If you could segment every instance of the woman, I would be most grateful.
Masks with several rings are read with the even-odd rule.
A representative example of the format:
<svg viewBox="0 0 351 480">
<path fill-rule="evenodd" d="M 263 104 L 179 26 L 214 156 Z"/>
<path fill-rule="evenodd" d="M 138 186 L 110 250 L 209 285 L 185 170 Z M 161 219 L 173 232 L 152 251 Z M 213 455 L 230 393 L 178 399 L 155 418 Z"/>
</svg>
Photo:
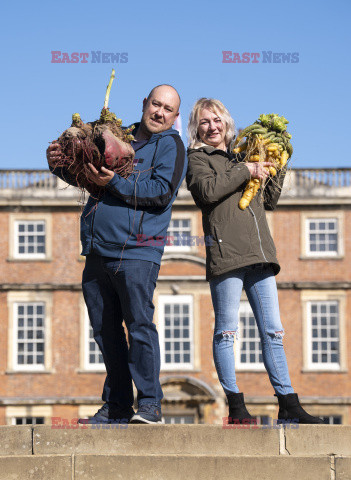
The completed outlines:
<svg viewBox="0 0 351 480">
<path fill-rule="evenodd" d="M 238 335 L 238 314 L 241 292 L 244 287 L 255 317 L 261 340 L 263 361 L 279 403 L 278 419 L 304 423 L 324 423 L 320 418 L 313 417 L 303 410 L 291 385 L 282 339 L 285 332 L 280 320 L 277 290 L 275 276 L 280 270 L 275 247 L 266 221 L 265 210 L 273 210 L 277 204 L 287 167 L 277 173 L 273 184 L 267 173 L 270 162 L 254 163 L 240 163 L 244 155 L 235 157 L 228 153 L 228 147 L 234 135 L 234 122 L 224 105 L 218 100 L 202 98 L 196 102 L 191 113 L 188 128 L 189 137 L 187 185 L 197 206 L 202 210 L 204 235 L 211 235 L 213 242 L 206 247 L 206 278 L 209 282 L 215 317 L 215 326 L 213 340 L 213 355 L 218 376 L 228 400 L 229 408 L 228 423 L 243 423 L 244 419 L 255 421 L 245 408 L 244 397 L 236 383 L 233 345 L 234 335 Z M 238 204 L 249 178 L 257 178 L 267 182 L 262 194 L 260 190 L 245 210 L 240 210 Z"/>
</svg>

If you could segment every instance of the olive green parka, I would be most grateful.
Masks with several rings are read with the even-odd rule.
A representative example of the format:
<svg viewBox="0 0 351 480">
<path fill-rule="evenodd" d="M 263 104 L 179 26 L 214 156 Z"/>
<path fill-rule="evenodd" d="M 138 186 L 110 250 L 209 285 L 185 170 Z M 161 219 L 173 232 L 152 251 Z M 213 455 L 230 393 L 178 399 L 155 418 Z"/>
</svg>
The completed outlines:
<svg viewBox="0 0 351 480">
<path fill-rule="evenodd" d="M 250 176 L 250 171 L 243 162 L 244 154 L 233 155 L 210 146 L 205 146 L 195 149 L 188 149 L 188 169 L 186 177 L 187 186 L 191 193 L 196 204 L 202 211 L 202 222 L 205 236 L 210 236 L 211 241 L 206 243 L 206 281 L 214 277 L 242 267 L 259 263 L 270 263 L 275 275 L 281 270 L 276 255 L 276 249 L 267 222 L 265 210 L 274 210 L 277 204 L 286 173 L 286 167 L 280 170 L 274 178 L 269 177 L 262 194 L 261 188 L 245 210 L 239 209 L 239 202 Z"/>
</svg>

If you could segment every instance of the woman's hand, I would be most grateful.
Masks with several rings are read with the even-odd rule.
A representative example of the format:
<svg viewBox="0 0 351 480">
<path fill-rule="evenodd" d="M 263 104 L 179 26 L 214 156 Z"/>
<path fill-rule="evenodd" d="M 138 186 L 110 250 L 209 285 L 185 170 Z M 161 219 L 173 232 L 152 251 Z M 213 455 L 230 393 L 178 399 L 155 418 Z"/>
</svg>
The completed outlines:
<svg viewBox="0 0 351 480">
<path fill-rule="evenodd" d="M 245 164 L 249 170 L 252 178 L 260 179 L 261 180 L 265 180 L 269 175 L 269 171 L 268 167 L 273 166 L 274 166 L 274 162 L 247 162 Z"/>
</svg>

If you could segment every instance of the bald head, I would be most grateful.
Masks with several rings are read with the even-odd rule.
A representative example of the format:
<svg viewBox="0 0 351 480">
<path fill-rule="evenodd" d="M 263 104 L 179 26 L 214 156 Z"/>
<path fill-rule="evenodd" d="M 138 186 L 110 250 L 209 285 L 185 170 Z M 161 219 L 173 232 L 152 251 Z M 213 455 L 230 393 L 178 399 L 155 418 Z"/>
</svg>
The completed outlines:
<svg viewBox="0 0 351 480">
<path fill-rule="evenodd" d="M 163 84 L 157 86 L 152 89 L 147 98 L 144 99 L 143 104 L 143 115 L 141 121 L 140 129 L 143 134 L 148 137 L 154 134 L 165 131 L 171 128 L 179 114 L 180 97 L 176 89 L 170 85 Z"/>
<path fill-rule="evenodd" d="M 177 110 L 178 112 L 181 102 L 180 96 L 177 90 L 172 86 L 168 84 L 162 84 L 153 88 L 150 92 L 147 98 L 147 100 L 151 99 L 156 93 L 157 92 L 167 95 L 170 97 L 174 97 L 174 101 L 175 99 L 177 103 Z"/>
</svg>

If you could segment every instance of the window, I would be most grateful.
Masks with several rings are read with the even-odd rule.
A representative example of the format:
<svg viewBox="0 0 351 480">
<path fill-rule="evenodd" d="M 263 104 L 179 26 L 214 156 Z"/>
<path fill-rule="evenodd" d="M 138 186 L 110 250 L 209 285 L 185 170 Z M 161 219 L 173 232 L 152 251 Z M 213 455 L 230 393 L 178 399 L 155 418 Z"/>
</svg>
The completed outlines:
<svg viewBox="0 0 351 480">
<path fill-rule="evenodd" d="M 248 301 L 241 301 L 239 311 L 239 338 L 236 342 L 235 350 L 236 356 L 236 366 L 240 369 L 252 369 L 250 370 L 264 369 L 260 336 L 252 310 Z"/>
<path fill-rule="evenodd" d="M 167 244 L 165 248 L 168 250 L 177 251 L 190 251 L 193 240 L 191 236 L 191 218 L 173 218 L 170 222 L 167 232 Z"/>
<path fill-rule="evenodd" d="M 7 406 L 5 409 L 5 417 L 6 425 L 29 425 L 50 424 L 52 416 L 52 406 L 46 405 L 18 405 L 14 406 Z"/>
<path fill-rule="evenodd" d="M 194 424 L 195 422 L 195 415 L 164 415 L 163 417 L 165 421 L 166 424 Z"/>
<path fill-rule="evenodd" d="M 15 335 L 14 364 L 17 369 L 44 369 L 45 336 L 45 303 L 14 303 Z"/>
<path fill-rule="evenodd" d="M 318 212 L 309 213 L 305 212 L 301 212 L 301 259 L 322 258 L 342 258 L 344 255 L 344 213 L 341 211 L 334 211 Z"/>
<path fill-rule="evenodd" d="M 8 356 L 8 373 L 15 371 L 32 371 L 36 373 L 45 372 L 49 372 L 52 366 L 51 337 L 52 297 L 52 292 L 20 291 L 10 291 L 7 296 L 9 318 Z"/>
<path fill-rule="evenodd" d="M 93 330 L 91 326 L 86 306 L 85 308 L 84 336 L 85 340 L 85 362 L 84 368 L 88 370 L 98 370 L 105 371 L 105 367 L 102 354 L 94 338 L 93 334 Z"/>
<path fill-rule="evenodd" d="M 329 424 L 340 425 L 342 424 L 342 416 L 338 415 L 326 415 L 328 416 L 323 416 L 321 417 L 324 421 L 325 424 Z"/>
<path fill-rule="evenodd" d="M 45 258 L 45 221 L 15 221 L 15 256 L 17 257 Z"/>
<path fill-rule="evenodd" d="M 191 295 L 160 295 L 158 300 L 159 310 L 159 329 L 161 353 L 161 369 L 193 369 L 193 300 Z"/>
<path fill-rule="evenodd" d="M 24 260 L 44 261 L 51 260 L 52 252 L 52 221 L 51 214 L 43 213 L 12 213 L 9 217 L 10 221 L 9 236 L 9 260 L 15 261 Z"/>
<path fill-rule="evenodd" d="M 346 303 L 347 296 L 345 290 L 301 290 L 301 298 L 303 325 L 303 372 L 317 371 L 320 372 L 326 371 L 347 372 L 347 366 Z"/>
<path fill-rule="evenodd" d="M 310 364 L 314 366 L 321 367 L 327 366 L 331 368 L 339 368 L 340 364 L 339 345 L 339 305 L 338 301 L 318 301 L 318 302 L 308 302 L 308 312 L 309 316 L 308 320 L 310 332 L 309 353 Z"/>
<path fill-rule="evenodd" d="M 13 417 L 12 420 L 12 425 L 31 425 L 44 424 L 45 420 L 44 417 Z"/>
<path fill-rule="evenodd" d="M 311 255 L 315 254 L 336 255 L 338 252 L 338 218 L 324 218 L 319 219 L 315 218 L 313 219 L 307 219 L 307 229 L 306 229 L 308 237 L 307 242 L 307 252 Z"/>
</svg>

